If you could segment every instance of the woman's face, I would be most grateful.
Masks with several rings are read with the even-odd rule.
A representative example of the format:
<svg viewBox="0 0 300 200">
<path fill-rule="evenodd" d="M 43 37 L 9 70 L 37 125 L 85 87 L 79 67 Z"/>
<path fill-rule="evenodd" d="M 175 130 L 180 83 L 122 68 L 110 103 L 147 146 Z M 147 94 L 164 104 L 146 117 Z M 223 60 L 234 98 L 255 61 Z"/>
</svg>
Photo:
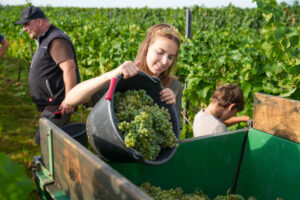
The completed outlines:
<svg viewBox="0 0 300 200">
<path fill-rule="evenodd" d="M 146 59 L 147 65 L 150 71 L 153 75 L 157 77 L 171 66 L 175 58 L 176 53 L 177 55 L 178 48 L 177 44 L 172 40 L 166 37 L 160 36 L 156 36 L 153 42 L 149 45 Z"/>
</svg>

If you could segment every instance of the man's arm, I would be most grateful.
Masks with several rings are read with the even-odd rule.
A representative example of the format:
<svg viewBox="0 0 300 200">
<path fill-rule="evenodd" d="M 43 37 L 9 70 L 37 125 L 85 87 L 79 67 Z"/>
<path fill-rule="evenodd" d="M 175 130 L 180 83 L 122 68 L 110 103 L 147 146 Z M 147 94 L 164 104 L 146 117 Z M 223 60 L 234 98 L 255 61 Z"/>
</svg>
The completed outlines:
<svg viewBox="0 0 300 200">
<path fill-rule="evenodd" d="M 0 59 L 2 57 L 8 48 L 9 44 L 7 40 L 4 38 L 3 38 L 0 43 L 1 43 L 2 47 L 1 45 L 0 52 Z"/>
<path fill-rule="evenodd" d="M 77 83 L 76 69 L 76 65 L 74 59 L 75 56 L 73 52 L 72 47 L 66 39 L 60 38 L 58 38 L 53 40 L 50 46 L 50 54 L 53 59 L 58 66 L 60 67 L 63 72 L 63 77 L 65 88 L 65 97 L 67 94 Z M 70 114 L 74 111 L 74 107 L 66 105 L 65 103 L 65 99 L 64 99 L 59 108 L 64 116 L 64 114 Z"/>
<path fill-rule="evenodd" d="M 76 67 L 74 60 L 71 60 L 71 59 L 64 62 L 60 63 L 59 67 L 62 69 L 63 73 L 63 77 L 65 88 L 65 95 L 77 84 Z M 62 112 L 62 114 L 69 114 L 74 112 L 74 107 L 66 105 L 64 100 L 60 106 L 60 108 L 59 108 Z"/>
</svg>

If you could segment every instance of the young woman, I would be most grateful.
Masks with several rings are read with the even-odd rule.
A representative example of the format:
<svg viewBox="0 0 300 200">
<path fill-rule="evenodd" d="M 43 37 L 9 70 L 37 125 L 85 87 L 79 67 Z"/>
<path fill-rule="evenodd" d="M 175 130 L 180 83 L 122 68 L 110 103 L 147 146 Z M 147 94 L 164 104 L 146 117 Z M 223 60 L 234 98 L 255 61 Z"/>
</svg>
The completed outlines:
<svg viewBox="0 0 300 200">
<path fill-rule="evenodd" d="M 149 75 L 159 78 L 164 89 L 160 92 L 161 101 L 166 102 L 168 104 L 174 104 L 179 118 L 180 114 L 182 93 L 182 87 L 179 81 L 172 77 L 170 73 L 175 72 L 175 68 L 180 44 L 180 36 L 177 29 L 170 25 L 166 24 L 158 24 L 153 26 L 148 30 L 147 34 L 138 51 L 135 62 L 131 61 L 126 61 L 115 69 L 95 78 L 83 82 L 75 86 L 67 95 L 65 103 L 70 106 L 76 106 L 80 104 L 89 102 L 90 107 L 91 106 L 95 105 L 100 98 L 104 95 L 108 87 L 106 86 L 113 77 L 123 74 L 123 78 L 129 78 L 137 74 L 139 70 L 143 71 Z"/>
</svg>

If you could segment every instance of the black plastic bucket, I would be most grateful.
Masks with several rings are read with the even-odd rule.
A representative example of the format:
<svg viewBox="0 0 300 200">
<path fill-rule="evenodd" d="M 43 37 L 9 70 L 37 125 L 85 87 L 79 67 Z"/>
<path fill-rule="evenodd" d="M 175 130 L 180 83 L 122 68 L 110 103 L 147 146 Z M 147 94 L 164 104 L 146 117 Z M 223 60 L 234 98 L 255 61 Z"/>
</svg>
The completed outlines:
<svg viewBox="0 0 300 200">
<path fill-rule="evenodd" d="M 111 161 L 121 162 L 136 161 L 152 165 L 159 165 L 168 161 L 176 152 L 176 147 L 163 149 L 154 161 L 145 160 L 139 152 L 132 148 L 127 148 L 120 133 L 116 124 L 117 124 L 115 119 L 113 101 L 114 101 L 113 94 L 118 91 L 123 92 L 129 90 L 135 90 L 144 89 L 148 95 L 152 97 L 155 103 L 157 103 L 160 107 L 164 107 L 168 109 L 173 127 L 173 132 L 179 140 L 180 128 L 180 124 L 174 104 L 173 106 L 160 101 L 160 91 L 163 89 L 160 83 L 159 79 L 149 76 L 143 72 L 139 72 L 137 75 L 128 79 L 122 79 L 122 76 L 118 76 L 116 79 L 112 79 L 109 90 L 107 92 L 97 103 L 89 115 L 87 121 L 87 132 L 89 136 L 89 140 L 92 147 L 99 155 Z"/>
<path fill-rule="evenodd" d="M 73 124 L 68 124 L 62 127 L 61 128 L 61 129 L 73 138 L 84 146 L 87 147 L 88 145 L 88 140 L 86 132 L 86 127 L 85 123 L 71 123 Z"/>
</svg>

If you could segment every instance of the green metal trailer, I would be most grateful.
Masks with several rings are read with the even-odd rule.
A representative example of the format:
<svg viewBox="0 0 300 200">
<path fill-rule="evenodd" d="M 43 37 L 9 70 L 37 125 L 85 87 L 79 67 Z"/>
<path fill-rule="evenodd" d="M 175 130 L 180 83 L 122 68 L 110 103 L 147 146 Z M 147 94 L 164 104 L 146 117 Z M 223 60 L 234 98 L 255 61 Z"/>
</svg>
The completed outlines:
<svg viewBox="0 0 300 200">
<path fill-rule="evenodd" d="M 300 134 L 300 102 L 256 93 L 254 104 L 253 127 L 249 129 L 242 129 L 215 135 L 192 138 L 180 141 L 178 148 L 174 156 L 165 164 L 154 166 L 136 162 L 124 163 L 105 161 L 79 143 L 59 128 L 46 119 L 40 120 L 41 134 L 41 149 L 42 159 L 35 159 L 36 165 L 35 180 L 44 199 L 85 199 L 89 200 L 98 199 L 152 199 L 147 195 L 138 187 L 144 182 L 148 182 L 152 185 L 167 189 L 181 187 L 185 193 L 191 193 L 200 189 L 212 199 L 218 195 L 225 194 L 229 189 L 231 193 L 240 194 L 246 198 L 253 196 L 260 200 L 274 200 L 278 198 L 286 200 L 295 200 L 300 199 L 300 146 L 299 142 Z"/>
</svg>

